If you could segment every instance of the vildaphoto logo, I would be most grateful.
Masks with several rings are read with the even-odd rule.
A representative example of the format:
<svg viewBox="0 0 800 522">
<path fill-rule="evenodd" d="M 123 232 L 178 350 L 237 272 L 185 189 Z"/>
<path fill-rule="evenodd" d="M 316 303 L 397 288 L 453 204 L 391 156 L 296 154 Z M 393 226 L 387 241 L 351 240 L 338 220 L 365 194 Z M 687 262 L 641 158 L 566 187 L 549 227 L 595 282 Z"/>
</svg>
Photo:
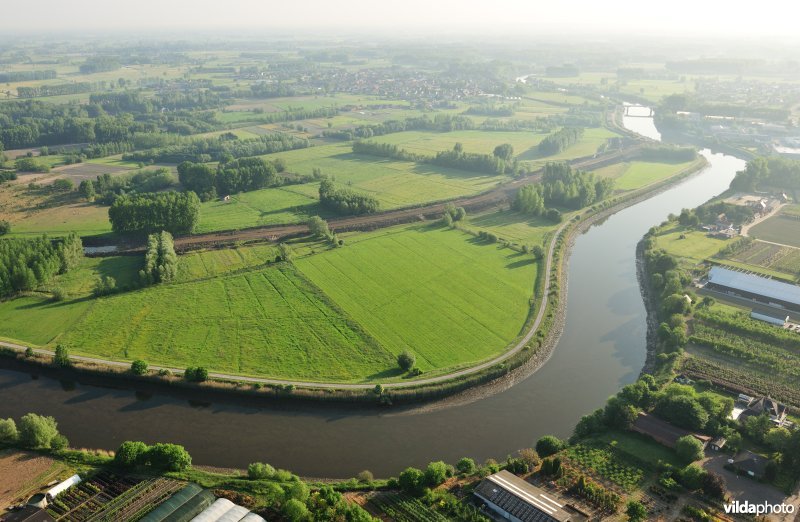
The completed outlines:
<svg viewBox="0 0 800 522">
<path fill-rule="evenodd" d="M 770 504 L 766 501 L 762 503 L 751 503 L 747 501 L 742 502 L 738 501 L 724 504 L 724 510 L 726 514 L 752 514 L 756 515 L 777 514 L 793 514 L 795 511 L 795 506 L 792 504 Z"/>
</svg>

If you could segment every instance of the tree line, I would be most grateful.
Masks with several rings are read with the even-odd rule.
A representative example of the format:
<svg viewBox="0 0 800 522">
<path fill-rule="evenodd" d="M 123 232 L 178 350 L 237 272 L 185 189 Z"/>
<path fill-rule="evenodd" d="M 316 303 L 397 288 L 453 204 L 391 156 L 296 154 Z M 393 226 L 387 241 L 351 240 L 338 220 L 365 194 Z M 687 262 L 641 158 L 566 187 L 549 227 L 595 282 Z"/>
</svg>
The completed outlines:
<svg viewBox="0 0 800 522">
<path fill-rule="evenodd" d="M 219 164 L 216 169 L 202 163 L 183 162 L 178 167 L 179 180 L 185 189 L 196 192 L 205 201 L 213 199 L 219 194 L 226 195 L 255 190 L 275 185 L 280 182 L 275 164 L 258 157 L 243 158 Z"/>
<path fill-rule="evenodd" d="M 117 197 L 109 209 L 109 218 L 114 232 L 121 234 L 132 234 L 136 235 L 149 234 L 165 230 L 173 234 L 188 234 L 193 232 L 199 220 L 200 200 L 194 192 L 161 192 L 131 195 L 124 195 Z"/>
<path fill-rule="evenodd" d="M 0 83 L 7 83 L 54 79 L 58 76 L 55 70 L 34 70 L 32 71 L 11 71 L 0 73 Z"/>
<path fill-rule="evenodd" d="M 563 127 L 563 128 L 549 135 L 540 142 L 538 146 L 538 150 L 541 155 L 546 156 L 557 154 L 565 150 L 576 143 L 582 138 L 584 131 L 583 127 Z"/>
<path fill-rule="evenodd" d="M 438 114 L 432 119 L 426 116 L 405 119 L 401 121 L 397 120 L 388 120 L 379 124 L 365 125 L 346 130 L 325 130 L 322 136 L 347 141 L 363 139 L 394 133 L 413 130 L 422 130 L 440 132 L 449 132 L 457 130 L 470 130 L 476 128 L 474 121 L 470 118 L 463 116 L 444 114 Z"/>
<path fill-rule="evenodd" d="M 143 284 L 166 283 L 173 281 L 177 275 L 178 263 L 178 258 L 174 248 L 174 243 L 172 235 L 166 231 L 155 234 L 149 234 L 148 239 L 147 250 L 145 256 L 145 266 L 139 273 L 140 279 Z"/>
<path fill-rule="evenodd" d="M 368 141 L 355 141 L 352 146 L 353 153 L 385 157 L 399 160 L 433 164 L 450 168 L 496 175 L 500 175 L 513 169 L 515 165 L 513 158 L 513 147 L 509 144 L 504 144 L 496 147 L 493 154 L 484 154 L 464 152 L 462 144 L 456 143 L 453 149 L 448 151 L 441 151 L 432 157 L 410 152 L 395 145 Z"/>
<path fill-rule="evenodd" d="M 241 140 L 231 133 L 226 133 L 220 136 L 193 139 L 188 143 L 171 145 L 163 148 L 156 148 L 128 153 L 123 155 L 123 159 L 127 161 L 148 162 L 160 162 L 179 163 L 185 161 L 200 163 L 215 161 L 228 161 L 237 158 L 262 155 L 310 147 L 310 142 L 306 139 L 283 133 L 277 132 L 253 138 Z"/>
<path fill-rule="evenodd" d="M 79 186 L 79 193 L 88 201 L 97 201 L 102 204 L 111 205 L 118 196 L 129 194 L 154 192 L 174 186 L 177 180 L 172 172 L 165 168 L 139 170 L 129 174 L 113 177 L 107 173 L 97 176 L 96 180 L 83 180 Z"/>
<path fill-rule="evenodd" d="M 17 87 L 17 94 L 19 98 L 29 98 L 64 95 L 84 93 L 99 89 L 101 85 L 91 82 L 77 82 L 51 85 L 42 85 L 35 87 L 21 86 Z"/>
<path fill-rule="evenodd" d="M 56 275 L 66 273 L 77 265 L 83 256 L 83 246 L 80 238 L 74 232 L 63 238 L 52 240 L 44 236 L 33 239 L 12 239 L 0 241 L 0 297 L 5 297 L 19 292 L 31 290 L 43 284 L 50 282 Z"/>
<path fill-rule="evenodd" d="M 548 163 L 544 168 L 541 184 L 523 186 L 517 192 L 513 205 L 516 210 L 530 215 L 544 215 L 555 218 L 550 213 L 554 209 L 546 210 L 552 206 L 561 206 L 573 209 L 584 208 L 604 199 L 613 192 L 613 179 L 597 177 L 593 173 L 574 170 L 566 163 Z"/>
<path fill-rule="evenodd" d="M 800 189 L 800 161 L 777 157 L 764 158 L 760 157 L 748 162 L 744 170 L 737 172 L 735 177 L 730 187 L 737 190 L 752 191 L 761 186 L 775 187 L 791 191 Z"/>
<path fill-rule="evenodd" d="M 366 194 L 359 193 L 346 188 L 336 188 L 332 180 L 325 179 L 320 182 L 319 192 L 320 202 L 322 206 L 340 214 L 357 214 L 355 215 L 374 213 L 379 209 L 379 204 L 378 200 Z"/>
</svg>

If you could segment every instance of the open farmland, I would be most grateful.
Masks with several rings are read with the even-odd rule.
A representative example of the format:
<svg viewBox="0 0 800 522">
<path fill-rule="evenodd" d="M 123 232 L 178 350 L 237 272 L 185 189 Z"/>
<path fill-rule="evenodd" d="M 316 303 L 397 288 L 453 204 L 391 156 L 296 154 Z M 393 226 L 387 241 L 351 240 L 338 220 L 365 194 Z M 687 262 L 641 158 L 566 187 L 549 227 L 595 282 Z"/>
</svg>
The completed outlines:
<svg viewBox="0 0 800 522">
<path fill-rule="evenodd" d="M 542 164 L 555 161 L 565 161 L 594 155 L 600 147 L 606 143 L 609 138 L 618 137 L 618 134 L 605 128 L 586 128 L 581 140 L 576 144 L 571 146 L 559 153 L 549 156 L 541 156 L 537 148 L 533 147 L 523 152 L 517 156 L 517 160 L 527 160 L 532 161 L 536 164 Z"/>
<path fill-rule="evenodd" d="M 647 162 L 636 161 L 612 165 L 595 170 L 595 174 L 605 177 L 609 177 L 615 180 L 614 188 L 619 191 L 635 190 L 678 174 L 690 167 L 695 162 L 673 163 Z"/>
<path fill-rule="evenodd" d="M 674 222 L 656 237 L 657 246 L 664 249 L 669 253 L 697 264 L 713 256 L 728 244 L 730 240 L 709 237 L 705 232 L 692 229 L 687 229 Z"/>
<path fill-rule="evenodd" d="M 800 274 L 800 249 L 789 247 L 780 246 L 775 244 L 756 240 L 747 248 L 729 257 L 729 260 L 754 266 L 764 269 L 770 269 L 778 272 L 790 277 L 794 277 Z"/>
<path fill-rule="evenodd" d="M 468 227 L 479 231 L 483 230 L 494 233 L 499 237 L 515 243 L 531 245 L 539 245 L 544 246 L 544 238 L 547 233 L 555 229 L 559 226 L 541 216 L 531 216 L 509 209 L 497 209 L 467 216 Z"/>
<path fill-rule="evenodd" d="M 213 370 L 253 375 L 339 381 L 361 381 L 394 365 L 394 359 L 330 304 L 328 299 L 312 286 L 289 265 L 282 264 L 264 270 L 194 282 L 148 288 L 90 301 L 82 318 L 59 339 L 75 353 L 112 359 L 142 359 L 151 363 L 179 367 L 201 365 Z"/>
<path fill-rule="evenodd" d="M 219 276 L 227 273 L 246 269 L 263 265 L 270 261 L 274 260 L 279 250 L 271 245 L 258 245 L 256 246 L 194 252 L 179 257 L 178 276 L 178 281 L 187 281 Z"/>
<path fill-rule="evenodd" d="M 357 237 L 346 247 L 299 259 L 295 263 L 310 279 L 330 296 L 388 350 L 395 354 L 407 349 L 416 353 L 418 366 L 424 371 L 476 362 L 502 352 L 519 333 L 528 314 L 537 268 L 536 263 L 530 256 L 479 241 L 464 232 L 426 225 L 399 227 Z"/>
<path fill-rule="evenodd" d="M 787 215 L 778 214 L 752 227 L 749 231 L 749 235 L 763 240 L 787 245 L 796 247 L 800 247 L 800 219 Z"/>
<path fill-rule="evenodd" d="M 520 154 L 537 145 L 546 137 L 548 133 L 520 132 L 490 132 L 474 130 L 466 131 L 440 132 L 409 131 L 397 133 L 371 138 L 369 140 L 381 143 L 389 143 L 414 153 L 430 156 L 434 156 L 438 151 L 451 150 L 456 143 L 461 143 L 465 151 L 474 153 L 491 154 L 496 146 L 507 142 L 512 145 L 516 154 Z"/>
</svg>

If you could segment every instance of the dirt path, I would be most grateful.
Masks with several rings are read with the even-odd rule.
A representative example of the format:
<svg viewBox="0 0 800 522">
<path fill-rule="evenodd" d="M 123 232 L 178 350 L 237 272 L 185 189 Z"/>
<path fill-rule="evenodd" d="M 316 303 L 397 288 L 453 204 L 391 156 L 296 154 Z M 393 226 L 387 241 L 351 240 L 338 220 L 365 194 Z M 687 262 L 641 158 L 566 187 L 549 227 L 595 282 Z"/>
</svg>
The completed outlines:
<svg viewBox="0 0 800 522">
<path fill-rule="evenodd" d="M 770 212 L 755 219 L 752 222 L 742 225 L 741 230 L 741 236 L 747 236 L 750 229 L 754 226 L 777 214 L 786 203 L 781 203 L 772 209 Z"/>
</svg>

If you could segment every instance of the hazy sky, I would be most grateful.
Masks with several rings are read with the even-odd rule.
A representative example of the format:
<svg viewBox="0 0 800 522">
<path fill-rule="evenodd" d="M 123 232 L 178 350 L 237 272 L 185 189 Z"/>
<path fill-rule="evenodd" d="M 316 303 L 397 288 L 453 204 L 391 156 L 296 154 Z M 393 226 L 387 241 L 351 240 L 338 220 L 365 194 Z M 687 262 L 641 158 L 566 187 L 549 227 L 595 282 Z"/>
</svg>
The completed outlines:
<svg viewBox="0 0 800 522">
<path fill-rule="evenodd" d="M 515 33 L 590 31 L 594 33 L 617 33 L 631 31 L 638 33 L 708 34 L 749 37 L 761 34 L 773 37 L 797 34 L 799 7 L 795 1 L 753 0 L 497 0 L 147 0 L 40 0 L 36 1 L 0 0 L 0 10 L 4 15 L 6 28 L 13 21 L 16 29 L 24 29 L 28 20 L 31 28 L 51 30 L 64 29 L 156 29 L 169 28 L 297 27 L 373 31 L 390 36 L 403 36 L 412 28 L 425 31 L 463 32 L 480 28 L 492 33 L 507 31 Z M 637 20 L 647 25 L 634 26 Z"/>
</svg>

